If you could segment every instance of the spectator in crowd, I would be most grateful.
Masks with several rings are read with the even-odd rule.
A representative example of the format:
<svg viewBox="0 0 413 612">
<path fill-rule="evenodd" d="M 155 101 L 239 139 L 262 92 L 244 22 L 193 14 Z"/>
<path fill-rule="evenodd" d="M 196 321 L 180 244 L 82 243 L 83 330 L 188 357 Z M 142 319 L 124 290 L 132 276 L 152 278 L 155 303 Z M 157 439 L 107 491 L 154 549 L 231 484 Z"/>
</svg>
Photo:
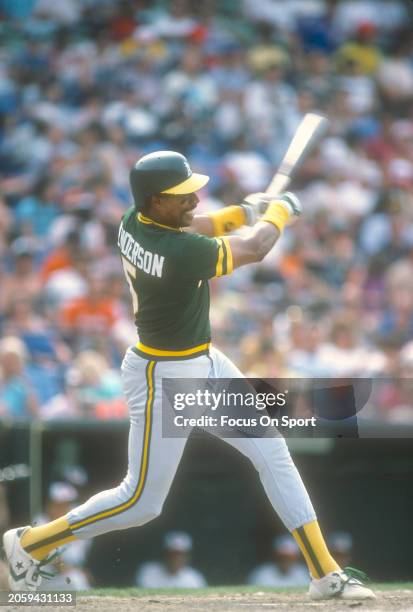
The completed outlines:
<svg viewBox="0 0 413 612">
<path fill-rule="evenodd" d="M 146 562 L 139 567 L 136 573 L 135 580 L 135 585 L 145 588 L 203 588 L 207 586 L 206 580 L 200 572 L 189 565 L 189 556 L 192 550 L 192 539 L 186 532 L 168 532 L 164 538 L 164 556 L 163 561 Z"/>
<path fill-rule="evenodd" d="M 38 403 L 31 386 L 27 378 L 25 370 L 27 359 L 27 351 L 23 342 L 17 337 L 9 336 L 0 340 L 0 416 L 16 419 L 29 419 L 37 416 L 39 409 Z"/>
<path fill-rule="evenodd" d="M 120 418 L 127 418 L 127 407 L 123 394 L 118 370 L 111 369 L 107 359 L 103 353 L 96 350 L 88 349 L 77 354 L 71 366 L 67 368 L 60 389 L 56 389 L 55 393 L 44 402 L 41 408 L 41 415 L 43 419 L 68 419 L 97 418 L 101 419 Z"/>
<path fill-rule="evenodd" d="M 21 235 L 34 236 L 35 238 L 42 239 L 46 237 L 54 220 L 58 215 L 60 211 L 56 202 L 57 196 L 57 192 L 56 187 L 50 179 L 51 178 L 41 177 L 33 189 L 32 194 L 25 197 L 17 203 L 15 211 L 16 231 Z"/>
<path fill-rule="evenodd" d="M 307 568 L 300 561 L 300 552 L 298 546 L 292 536 L 288 535 L 277 536 L 273 541 L 272 552 L 272 558 L 270 562 L 258 566 L 252 570 L 247 579 L 248 584 L 264 587 L 288 587 L 307 586 L 309 583 L 309 576 Z"/>
<path fill-rule="evenodd" d="M 413 341 L 409 341 L 398 353 L 394 369 L 390 373 L 390 377 L 374 383 L 373 389 L 374 393 L 375 415 L 382 419 L 396 423 L 402 423 L 411 424 L 413 421 L 413 414 L 412 395 L 413 387 L 412 383 L 413 377 Z"/>
<path fill-rule="evenodd" d="M 360 330 L 355 327 L 352 320 L 345 315 L 337 315 L 332 323 L 328 340 L 320 346 L 318 353 L 318 357 L 321 363 L 325 365 L 326 369 L 337 376 L 356 376 L 362 373 L 376 373 L 382 366 L 382 355 L 370 349 L 360 341 Z"/>
<path fill-rule="evenodd" d="M 93 350 L 85 350 L 78 354 L 67 374 L 67 382 L 70 387 L 69 396 L 79 414 L 85 417 L 111 418 L 127 417 L 127 409 L 122 390 L 120 376 L 117 370 L 110 369 L 109 364 L 103 355 Z"/>
<path fill-rule="evenodd" d="M 353 36 L 353 40 L 346 41 L 336 52 L 336 60 L 339 66 L 350 66 L 357 67 L 358 71 L 363 74 L 370 75 L 376 73 L 380 65 L 381 55 L 375 39 L 377 38 L 377 31 L 373 22 L 365 21 L 358 25 Z"/>
<path fill-rule="evenodd" d="M 113 301 L 108 295 L 107 281 L 101 278 L 91 276 L 88 280 L 87 291 L 84 296 L 74 299 L 63 305 L 61 312 L 61 320 L 62 330 L 68 341 L 73 345 L 81 347 L 85 340 L 85 338 L 99 336 L 104 332 L 109 333 L 116 320 L 117 313 Z"/>
<path fill-rule="evenodd" d="M 286 355 L 287 364 L 291 371 L 299 376 L 312 377 L 322 377 L 328 374 L 328 368 L 325 362 L 319 358 L 320 349 L 323 339 L 323 330 L 318 322 L 314 319 L 304 318 L 300 318 L 298 320 L 290 319 L 289 337 L 290 335 L 290 347 Z"/>
<path fill-rule="evenodd" d="M 42 285 L 35 263 L 35 258 L 36 246 L 32 239 L 25 237 L 19 237 L 10 245 L 10 251 L 12 256 L 13 268 L 5 277 L 2 281 L 2 288 L 0 300 L 0 310 L 6 317 L 10 316 L 10 310 L 12 303 L 19 299 L 31 300 L 36 300 L 39 296 L 41 291 Z"/>
</svg>

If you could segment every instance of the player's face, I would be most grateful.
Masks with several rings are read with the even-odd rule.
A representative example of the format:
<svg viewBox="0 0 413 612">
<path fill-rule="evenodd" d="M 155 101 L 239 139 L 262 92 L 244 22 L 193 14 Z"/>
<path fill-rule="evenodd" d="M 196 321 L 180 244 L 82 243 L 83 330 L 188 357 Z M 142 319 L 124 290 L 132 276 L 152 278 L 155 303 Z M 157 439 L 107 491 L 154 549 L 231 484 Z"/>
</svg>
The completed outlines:
<svg viewBox="0 0 413 612">
<path fill-rule="evenodd" d="M 162 218 L 161 222 L 172 227 L 187 227 L 191 225 L 197 204 L 199 203 L 199 199 L 196 193 L 190 193 L 192 194 L 178 195 L 167 195 L 159 196 L 159 205 L 157 208 L 158 216 Z"/>
</svg>

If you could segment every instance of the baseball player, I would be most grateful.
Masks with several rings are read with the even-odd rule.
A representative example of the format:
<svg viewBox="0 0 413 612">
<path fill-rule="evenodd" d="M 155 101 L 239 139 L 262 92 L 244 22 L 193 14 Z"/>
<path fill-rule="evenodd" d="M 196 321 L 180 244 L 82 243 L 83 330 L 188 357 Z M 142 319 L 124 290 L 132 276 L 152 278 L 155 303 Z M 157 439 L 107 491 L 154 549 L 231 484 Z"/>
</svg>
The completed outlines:
<svg viewBox="0 0 413 612">
<path fill-rule="evenodd" d="M 145 524 L 160 514 L 185 447 L 186 437 L 162 437 L 162 378 L 241 378 L 242 374 L 229 359 L 211 344 L 209 317 L 209 279 L 232 273 L 235 268 L 262 260 L 282 234 L 284 227 L 301 214 L 301 205 L 293 193 L 268 201 L 263 194 L 247 198 L 242 204 L 230 206 L 208 215 L 194 215 L 198 200 L 196 193 L 210 178 L 193 172 L 184 156 L 174 151 L 160 151 L 142 157 L 131 170 L 130 180 L 134 203 L 123 216 L 118 233 L 118 245 L 132 300 L 139 341 L 127 350 L 121 369 L 124 389 L 130 411 L 129 460 L 127 475 L 118 487 L 97 494 L 65 515 L 45 525 L 12 529 L 5 533 L 3 540 L 10 571 L 10 589 L 36 589 L 40 585 L 44 566 L 56 552 L 56 548 L 77 539 L 89 538 L 111 531 Z M 283 438 L 279 436 L 256 438 L 248 436 L 224 439 L 250 459 L 257 471 L 271 504 L 299 545 L 311 575 L 310 596 L 315 599 L 338 597 L 349 599 L 371 599 L 375 595 L 351 572 L 342 570 L 330 554 L 321 533 L 312 504 Z M 245 235 L 226 235 L 244 224 L 252 226 Z M 258 218 L 263 207 L 266 212 Z"/>
</svg>

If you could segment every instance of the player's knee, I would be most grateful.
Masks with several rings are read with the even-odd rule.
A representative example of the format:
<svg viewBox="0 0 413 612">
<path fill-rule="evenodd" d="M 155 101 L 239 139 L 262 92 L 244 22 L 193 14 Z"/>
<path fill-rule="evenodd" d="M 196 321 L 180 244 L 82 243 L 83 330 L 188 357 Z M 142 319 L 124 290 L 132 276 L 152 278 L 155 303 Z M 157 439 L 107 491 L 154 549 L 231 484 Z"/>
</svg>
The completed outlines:
<svg viewBox="0 0 413 612">
<path fill-rule="evenodd" d="M 274 438 L 276 439 L 263 440 L 262 443 L 254 447 L 254 452 L 250 453 L 249 458 L 257 471 L 261 473 L 267 470 L 271 471 L 289 467 L 293 465 L 293 462 L 287 446 L 284 439 Z"/>
<path fill-rule="evenodd" d="M 256 456 L 253 458 L 250 457 L 250 460 L 254 467 L 257 472 L 261 474 L 262 473 L 266 470 L 268 466 L 266 462 L 262 456 Z"/>
<path fill-rule="evenodd" d="M 155 519 L 161 514 L 161 510 L 154 509 L 146 512 L 143 518 L 145 523 L 149 522 Z"/>
<path fill-rule="evenodd" d="M 139 526 L 147 523 L 153 520 L 159 516 L 162 511 L 163 503 L 155 503 L 148 505 L 139 505 L 139 501 L 131 511 L 129 518 L 131 522 L 131 526 Z"/>
<path fill-rule="evenodd" d="M 161 502 L 155 502 L 150 505 L 146 510 L 147 522 L 156 518 L 161 515 L 163 507 L 163 501 Z"/>
</svg>

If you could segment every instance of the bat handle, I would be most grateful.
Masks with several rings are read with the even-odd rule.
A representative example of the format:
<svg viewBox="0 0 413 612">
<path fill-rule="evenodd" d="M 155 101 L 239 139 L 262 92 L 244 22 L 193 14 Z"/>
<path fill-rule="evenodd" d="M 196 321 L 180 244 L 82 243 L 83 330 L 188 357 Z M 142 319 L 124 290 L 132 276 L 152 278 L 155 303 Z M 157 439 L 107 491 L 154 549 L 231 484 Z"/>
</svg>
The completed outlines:
<svg viewBox="0 0 413 612">
<path fill-rule="evenodd" d="M 279 194 L 286 189 L 290 182 L 290 177 L 286 175 L 282 174 L 276 174 L 267 188 L 266 193 L 274 196 Z"/>
</svg>

